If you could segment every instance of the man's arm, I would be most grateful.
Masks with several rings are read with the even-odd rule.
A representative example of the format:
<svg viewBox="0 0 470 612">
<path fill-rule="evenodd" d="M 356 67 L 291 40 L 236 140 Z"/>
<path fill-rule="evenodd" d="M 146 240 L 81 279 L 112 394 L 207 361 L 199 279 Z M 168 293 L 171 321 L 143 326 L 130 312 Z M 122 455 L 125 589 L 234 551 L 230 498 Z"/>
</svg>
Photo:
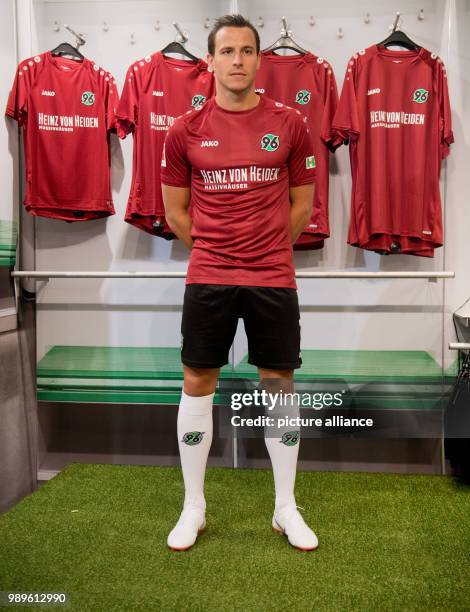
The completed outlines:
<svg viewBox="0 0 470 612">
<path fill-rule="evenodd" d="M 289 188 L 289 195 L 291 203 L 290 215 L 292 243 L 295 243 L 310 220 L 312 213 L 314 191 L 315 187 L 314 183 Z"/>
<path fill-rule="evenodd" d="M 189 213 L 190 191 L 190 187 L 178 187 L 162 184 L 162 192 L 165 210 L 165 218 L 171 229 L 182 242 L 190 249 L 193 247 L 193 241 L 191 237 L 192 220 Z"/>
</svg>

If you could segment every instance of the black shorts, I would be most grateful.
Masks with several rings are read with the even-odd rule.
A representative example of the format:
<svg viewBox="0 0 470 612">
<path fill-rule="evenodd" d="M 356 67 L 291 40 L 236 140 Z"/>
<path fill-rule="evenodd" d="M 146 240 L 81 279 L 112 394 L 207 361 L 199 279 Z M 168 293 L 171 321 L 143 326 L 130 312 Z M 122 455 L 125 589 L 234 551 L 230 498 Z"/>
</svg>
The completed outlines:
<svg viewBox="0 0 470 612">
<path fill-rule="evenodd" d="M 301 367 L 300 346 L 300 317 L 297 290 L 289 288 L 255 287 L 248 286 L 205 284 L 188 284 L 185 290 L 181 330 L 182 336 L 182 363 L 190 367 L 211 368 L 221 367 L 229 362 L 229 353 L 236 331 L 239 317 L 243 319 L 248 341 L 249 363 L 265 369 L 282 370 L 295 369 Z"/>
</svg>

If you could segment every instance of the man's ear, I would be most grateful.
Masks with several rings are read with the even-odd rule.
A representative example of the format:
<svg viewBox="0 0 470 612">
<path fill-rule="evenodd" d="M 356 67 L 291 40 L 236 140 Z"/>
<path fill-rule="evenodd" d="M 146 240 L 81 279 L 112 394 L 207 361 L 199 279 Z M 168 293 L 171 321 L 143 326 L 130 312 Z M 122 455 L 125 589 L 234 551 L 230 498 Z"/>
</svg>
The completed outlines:
<svg viewBox="0 0 470 612">
<path fill-rule="evenodd" d="M 209 72 L 213 72 L 213 64 L 212 66 L 213 60 L 213 56 L 209 53 L 207 53 L 206 58 L 206 62 L 208 65 L 208 70 Z"/>
<path fill-rule="evenodd" d="M 257 71 L 260 67 L 261 59 L 261 53 L 262 52 L 258 53 L 257 62 Z"/>
</svg>

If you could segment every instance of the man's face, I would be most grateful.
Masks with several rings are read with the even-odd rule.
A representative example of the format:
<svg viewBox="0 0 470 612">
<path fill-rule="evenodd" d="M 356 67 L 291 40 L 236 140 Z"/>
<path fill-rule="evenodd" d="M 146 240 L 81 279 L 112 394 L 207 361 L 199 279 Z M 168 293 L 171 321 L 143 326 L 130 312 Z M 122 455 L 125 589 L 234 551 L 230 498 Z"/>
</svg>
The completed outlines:
<svg viewBox="0 0 470 612">
<path fill-rule="evenodd" d="M 223 27 L 216 33 L 214 55 L 208 55 L 208 66 L 213 70 L 216 81 L 217 89 L 221 87 L 231 92 L 238 93 L 252 89 L 255 79 L 256 72 L 260 63 L 260 57 L 256 51 L 256 42 L 254 34 L 249 27 Z"/>
</svg>

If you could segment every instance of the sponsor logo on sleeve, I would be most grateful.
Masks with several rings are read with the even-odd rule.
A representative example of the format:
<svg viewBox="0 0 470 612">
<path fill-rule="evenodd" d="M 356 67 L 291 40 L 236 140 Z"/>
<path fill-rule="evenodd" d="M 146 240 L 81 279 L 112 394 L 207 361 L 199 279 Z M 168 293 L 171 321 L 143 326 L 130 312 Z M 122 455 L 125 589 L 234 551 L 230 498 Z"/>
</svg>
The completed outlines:
<svg viewBox="0 0 470 612">
<path fill-rule="evenodd" d="M 315 156 L 308 156 L 310 157 L 306 157 L 306 169 L 312 169 L 316 168 L 316 161 Z"/>
</svg>

